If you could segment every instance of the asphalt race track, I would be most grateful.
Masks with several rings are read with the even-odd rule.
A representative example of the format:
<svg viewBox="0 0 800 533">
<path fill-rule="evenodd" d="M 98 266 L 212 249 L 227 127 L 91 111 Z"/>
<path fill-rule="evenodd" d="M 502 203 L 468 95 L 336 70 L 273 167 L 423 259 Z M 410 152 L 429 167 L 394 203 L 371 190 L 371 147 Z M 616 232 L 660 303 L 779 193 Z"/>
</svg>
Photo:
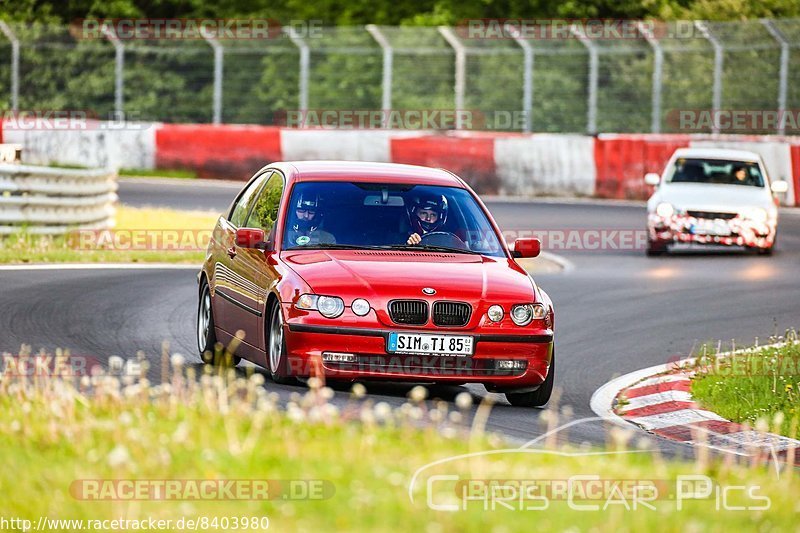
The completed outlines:
<svg viewBox="0 0 800 533">
<path fill-rule="evenodd" d="M 595 416 L 588 404 L 595 390 L 614 376 L 668 361 L 672 356 L 688 355 L 697 344 L 722 338 L 746 344 L 800 325 L 800 215 L 784 210 L 781 214 L 777 251 L 771 258 L 737 252 L 709 253 L 688 252 L 661 258 L 648 258 L 638 249 L 550 250 L 570 260 L 575 268 L 563 273 L 536 276 L 538 283 L 547 290 L 556 305 L 557 355 L 556 385 L 563 392 L 559 404 L 573 408 L 575 418 Z M 0 329 L 0 351 L 17 353 L 22 342 L 50 350 L 61 346 L 75 353 L 103 358 L 113 355 L 130 357 L 142 349 L 158 368 L 162 342 L 167 339 L 173 352 L 181 352 L 200 365 L 195 352 L 196 270 L 146 270 L 53 270 L 0 272 Z M 643 205 L 570 202 L 492 200 L 486 203 L 504 230 L 641 230 L 646 222 Z M 189 209 L 225 209 L 240 186 L 172 184 L 131 180 L 120 184 L 121 202 L 135 206 L 158 205 Z M 489 423 L 490 429 L 524 441 L 543 433 L 538 410 L 511 407 L 499 395 Z M 602 442 L 607 437 L 601 422 L 591 422 L 571 428 L 565 437 L 574 442 Z M 367 384 L 373 400 L 401 405 L 410 386 Z M 435 387 L 431 395 L 450 400 L 465 387 Z M 297 386 L 277 386 L 268 380 L 265 386 L 286 397 L 303 389 Z M 686 450 L 661 439 L 658 445 L 672 455 Z M 347 387 L 340 387 L 334 401 L 345 402 L 349 396 Z M 469 386 L 476 399 L 487 394 L 482 386 Z"/>
</svg>

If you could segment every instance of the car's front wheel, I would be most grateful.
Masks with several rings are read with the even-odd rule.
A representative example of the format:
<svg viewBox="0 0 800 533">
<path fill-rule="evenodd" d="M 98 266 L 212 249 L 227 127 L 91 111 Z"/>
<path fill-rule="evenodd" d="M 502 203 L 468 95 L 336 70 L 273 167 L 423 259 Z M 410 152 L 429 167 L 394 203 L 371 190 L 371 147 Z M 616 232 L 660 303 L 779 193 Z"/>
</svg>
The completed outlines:
<svg viewBox="0 0 800 533">
<path fill-rule="evenodd" d="M 269 330 L 268 351 L 268 369 L 274 382 L 281 384 L 293 383 L 294 379 L 290 375 L 288 369 L 288 360 L 285 335 L 282 315 L 279 302 L 272 306 Z"/>
<path fill-rule="evenodd" d="M 661 256 L 667 252 L 667 247 L 665 244 L 656 242 L 648 239 L 646 251 L 646 255 L 650 257 Z"/>
<path fill-rule="evenodd" d="M 555 350 L 554 348 L 548 375 L 537 390 L 531 392 L 517 393 L 505 393 L 505 396 L 511 405 L 523 407 L 540 407 L 547 404 L 552 394 L 555 372 Z"/>
<path fill-rule="evenodd" d="M 218 343 L 216 337 L 210 291 L 207 283 L 204 283 L 201 290 L 197 316 L 197 339 L 199 355 L 203 363 L 211 365 L 226 366 L 235 366 L 239 363 L 240 358 L 230 355 L 225 354 L 222 345 Z"/>
</svg>

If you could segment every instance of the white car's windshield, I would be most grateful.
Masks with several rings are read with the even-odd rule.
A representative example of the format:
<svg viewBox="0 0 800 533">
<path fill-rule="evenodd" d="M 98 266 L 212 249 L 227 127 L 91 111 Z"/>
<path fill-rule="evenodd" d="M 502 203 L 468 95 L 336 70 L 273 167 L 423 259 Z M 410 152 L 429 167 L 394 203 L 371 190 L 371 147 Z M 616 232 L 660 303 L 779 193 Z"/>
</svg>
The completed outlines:
<svg viewBox="0 0 800 533">
<path fill-rule="evenodd" d="M 501 257 L 504 252 L 498 237 L 483 210 L 467 190 L 453 187 L 374 183 L 328 182 L 299 182 L 293 188 L 288 206 L 283 238 L 283 249 L 342 248 L 365 248 L 451 251 Z M 420 239 L 411 238 L 416 234 Z"/>
<path fill-rule="evenodd" d="M 758 164 L 754 162 L 746 162 L 730 160 L 699 158 L 678 158 L 671 169 L 666 181 L 670 183 L 693 183 L 734 185 L 764 187 L 764 180 Z"/>
</svg>

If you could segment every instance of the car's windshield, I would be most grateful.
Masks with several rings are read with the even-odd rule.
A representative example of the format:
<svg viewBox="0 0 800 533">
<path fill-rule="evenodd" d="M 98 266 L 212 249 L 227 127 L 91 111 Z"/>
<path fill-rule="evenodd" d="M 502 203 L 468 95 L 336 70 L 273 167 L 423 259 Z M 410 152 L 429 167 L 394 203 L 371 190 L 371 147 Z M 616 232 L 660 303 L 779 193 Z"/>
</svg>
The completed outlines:
<svg viewBox="0 0 800 533">
<path fill-rule="evenodd" d="M 671 169 L 666 181 L 672 183 L 693 183 L 714 184 L 735 185 L 763 187 L 764 181 L 758 163 L 730 160 L 699 158 L 678 158 Z"/>
<path fill-rule="evenodd" d="M 468 191 L 462 188 L 450 187 L 376 183 L 328 182 L 299 182 L 293 188 L 286 213 L 283 240 L 283 249 L 342 248 L 366 248 L 449 251 L 496 256 L 505 255 L 499 239 L 483 210 Z"/>
</svg>

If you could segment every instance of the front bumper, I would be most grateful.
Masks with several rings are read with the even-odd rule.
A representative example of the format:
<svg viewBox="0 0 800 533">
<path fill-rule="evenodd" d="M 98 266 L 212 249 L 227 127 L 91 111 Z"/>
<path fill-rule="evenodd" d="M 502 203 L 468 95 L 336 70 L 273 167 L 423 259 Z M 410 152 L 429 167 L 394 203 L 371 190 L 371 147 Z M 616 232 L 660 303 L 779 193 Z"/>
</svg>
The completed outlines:
<svg viewBox="0 0 800 533">
<path fill-rule="evenodd" d="M 460 383 L 473 382 L 486 384 L 497 390 L 511 390 L 534 389 L 543 382 L 549 371 L 553 347 L 553 330 L 527 330 L 523 333 L 476 333 L 472 331 L 455 330 L 449 331 L 413 330 L 402 328 L 365 328 L 337 325 L 333 320 L 331 325 L 289 323 L 286 327 L 287 351 L 290 373 L 299 377 L 322 374 L 329 378 L 348 380 L 380 380 L 418 382 Z M 386 351 L 388 334 L 392 331 L 408 331 L 473 336 L 475 344 L 473 356 L 448 356 L 391 354 Z M 357 359 L 353 362 L 340 362 L 322 361 L 325 352 L 352 354 Z M 524 368 L 512 370 L 498 367 L 497 360 L 524 360 Z"/>
<path fill-rule="evenodd" d="M 702 219 L 683 214 L 674 214 L 669 217 L 663 217 L 651 212 L 648 216 L 648 232 L 650 241 L 659 244 L 673 244 L 677 243 L 751 247 L 752 248 L 770 248 L 774 243 L 776 231 L 776 221 L 759 222 L 738 217 L 727 219 L 716 219 L 710 222 L 705 222 L 709 219 Z M 711 227 L 709 229 L 697 230 L 704 224 Z"/>
</svg>

